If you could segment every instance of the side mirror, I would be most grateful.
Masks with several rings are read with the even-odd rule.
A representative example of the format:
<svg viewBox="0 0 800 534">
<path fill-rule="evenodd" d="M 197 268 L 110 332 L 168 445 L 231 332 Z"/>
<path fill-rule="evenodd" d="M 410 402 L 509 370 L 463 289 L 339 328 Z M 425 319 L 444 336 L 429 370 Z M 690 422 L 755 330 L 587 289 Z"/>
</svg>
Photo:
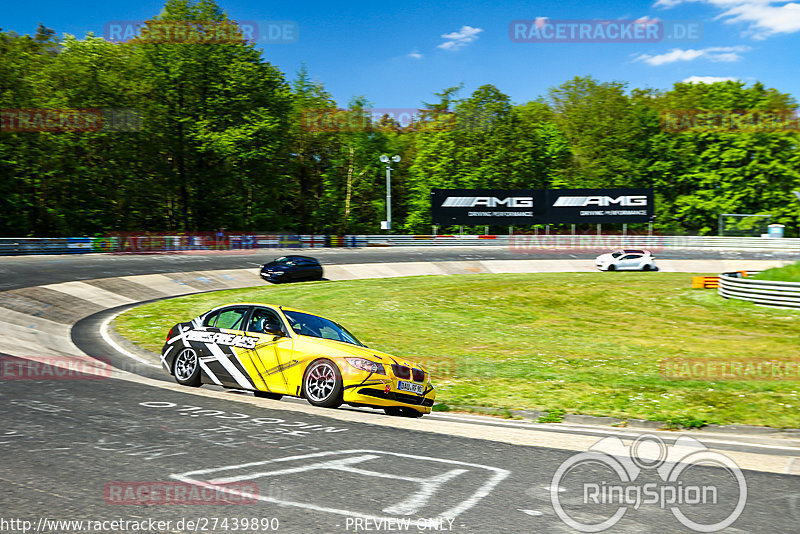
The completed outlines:
<svg viewBox="0 0 800 534">
<path fill-rule="evenodd" d="M 264 328 L 264 333 L 271 335 L 279 336 L 281 337 L 285 337 L 285 334 L 281 328 L 277 326 L 273 325 L 269 325 Z"/>
</svg>

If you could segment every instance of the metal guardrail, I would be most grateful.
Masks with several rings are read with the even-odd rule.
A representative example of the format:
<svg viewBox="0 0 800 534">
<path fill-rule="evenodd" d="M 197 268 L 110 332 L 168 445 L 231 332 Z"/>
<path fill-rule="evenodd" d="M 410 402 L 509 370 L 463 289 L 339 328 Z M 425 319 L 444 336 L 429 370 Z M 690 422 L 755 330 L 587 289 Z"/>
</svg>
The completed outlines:
<svg viewBox="0 0 800 534">
<path fill-rule="evenodd" d="M 0 238 L 0 255 L 17 255 L 40 254 L 63 254 L 73 252 L 68 245 L 68 238 Z"/>
<path fill-rule="evenodd" d="M 127 253 L 168 252 L 192 250 L 229 250 L 275 248 L 434 246 L 502 246 L 518 252 L 564 250 L 598 252 L 621 248 L 644 248 L 656 253 L 665 249 L 697 248 L 701 249 L 724 248 L 735 250 L 759 249 L 781 251 L 797 251 L 800 257 L 800 238 L 764 238 L 701 236 L 581 235 L 541 235 L 523 234 L 501 235 L 365 235 L 229 234 L 222 237 L 207 233 L 186 235 L 140 235 L 130 234 L 99 237 L 43 238 L 0 238 L 0 255 L 88 253 L 93 252 Z"/>
<path fill-rule="evenodd" d="M 719 279 L 718 294 L 723 297 L 747 301 L 762 305 L 779 307 L 800 308 L 800 283 L 794 282 L 772 281 L 738 277 L 739 273 L 721 273 Z"/>
</svg>

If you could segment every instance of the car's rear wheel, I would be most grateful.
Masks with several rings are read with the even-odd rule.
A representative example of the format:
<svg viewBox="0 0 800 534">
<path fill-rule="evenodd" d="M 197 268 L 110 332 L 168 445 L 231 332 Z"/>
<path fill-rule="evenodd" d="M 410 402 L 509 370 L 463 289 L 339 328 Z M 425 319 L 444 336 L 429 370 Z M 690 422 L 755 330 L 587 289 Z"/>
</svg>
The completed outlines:
<svg viewBox="0 0 800 534">
<path fill-rule="evenodd" d="M 343 401 L 342 399 L 343 387 L 341 374 L 338 368 L 332 361 L 325 359 L 321 359 L 313 362 L 306 370 L 303 381 L 303 393 L 308 402 L 315 406 L 336 408 L 341 405 Z"/>
<path fill-rule="evenodd" d="M 270 392 L 259 391 L 257 390 L 253 392 L 255 397 L 261 398 L 265 398 L 273 400 L 280 400 L 284 395 Z"/>
<path fill-rule="evenodd" d="M 645 264 L 642 269 L 644 271 L 650 271 L 651 269 L 651 268 L 650 264 Z"/>
<path fill-rule="evenodd" d="M 197 353 L 194 349 L 186 347 L 182 349 L 176 357 L 173 363 L 173 373 L 177 382 L 186 386 L 196 387 L 201 385 L 199 359 Z"/>
</svg>

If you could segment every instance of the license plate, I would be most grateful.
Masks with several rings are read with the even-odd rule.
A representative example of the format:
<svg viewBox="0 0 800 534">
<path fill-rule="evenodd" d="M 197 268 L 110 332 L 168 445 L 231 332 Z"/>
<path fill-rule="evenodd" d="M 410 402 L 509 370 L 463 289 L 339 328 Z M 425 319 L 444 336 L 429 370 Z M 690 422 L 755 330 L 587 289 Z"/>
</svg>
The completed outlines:
<svg viewBox="0 0 800 534">
<path fill-rule="evenodd" d="M 408 391 L 420 395 L 422 395 L 424 391 L 423 385 L 410 382 L 398 381 L 398 387 L 397 385 L 398 390 Z"/>
</svg>

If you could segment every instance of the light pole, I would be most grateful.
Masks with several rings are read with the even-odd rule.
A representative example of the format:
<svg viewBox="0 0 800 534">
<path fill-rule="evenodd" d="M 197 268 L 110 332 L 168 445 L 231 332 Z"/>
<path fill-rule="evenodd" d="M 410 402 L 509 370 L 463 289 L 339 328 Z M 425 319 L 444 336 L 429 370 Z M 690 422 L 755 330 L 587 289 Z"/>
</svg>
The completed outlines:
<svg viewBox="0 0 800 534">
<path fill-rule="evenodd" d="M 384 154 L 380 156 L 380 161 L 386 164 L 386 215 L 385 228 L 381 228 L 387 230 L 387 233 L 391 233 L 391 170 L 392 172 L 391 163 L 392 162 L 396 163 L 402 160 L 398 154 L 391 157 Z"/>
</svg>

